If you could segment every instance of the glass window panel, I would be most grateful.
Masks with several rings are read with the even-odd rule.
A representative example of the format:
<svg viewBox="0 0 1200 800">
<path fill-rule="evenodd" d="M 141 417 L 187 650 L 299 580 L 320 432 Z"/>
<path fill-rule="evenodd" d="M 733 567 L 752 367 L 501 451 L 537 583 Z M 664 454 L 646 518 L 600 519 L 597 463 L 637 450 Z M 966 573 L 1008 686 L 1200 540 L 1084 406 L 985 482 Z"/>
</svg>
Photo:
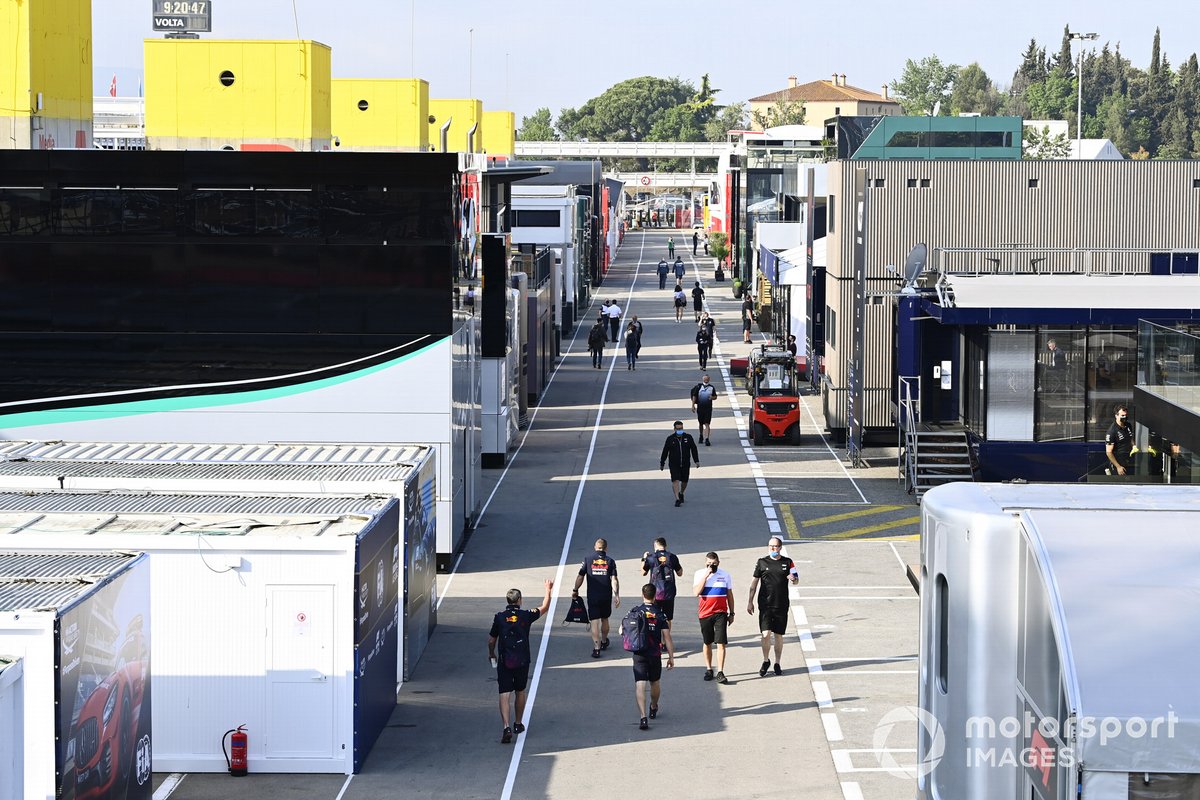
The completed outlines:
<svg viewBox="0 0 1200 800">
<path fill-rule="evenodd" d="M 1085 403 L 1084 380 L 1085 336 L 1083 328 L 1040 328 L 1038 337 L 1035 437 L 1037 441 L 1083 441 L 1085 432 Z"/>
<path fill-rule="evenodd" d="M 0 189 L 0 234 L 14 236 L 43 234 L 51 232 L 52 218 L 48 191 L 37 189 Z"/>
<path fill-rule="evenodd" d="M 1086 381 L 1087 387 L 1087 440 L 1102 442 L 1118 405 L 1132 403 L 1137 364 L 1137 336 L 1135 328 L 1116 326 L 1092 326 L 1089 330 L 1087 341 Z"/>
<path fill-rule="evenodd" d="M 1035 355 L 1036 339 L 1032 330 L 989 330 L 987 376 L 987 430 L 991 441 L 1033 441 L 1034 405 L 1032 401 L 1035 385 Z"/>
</svg>

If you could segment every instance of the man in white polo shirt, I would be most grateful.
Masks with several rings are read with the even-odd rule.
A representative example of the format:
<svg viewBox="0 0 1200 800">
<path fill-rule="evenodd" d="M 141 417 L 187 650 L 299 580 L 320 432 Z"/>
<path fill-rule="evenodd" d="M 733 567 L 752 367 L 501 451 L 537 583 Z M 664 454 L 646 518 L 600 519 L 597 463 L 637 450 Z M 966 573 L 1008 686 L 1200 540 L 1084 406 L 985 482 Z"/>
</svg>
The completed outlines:
<svg viewBox="0 0 1200 800">
<path fill-rule="evenodd" d="M 622 310 L 615 300 L 610 300 L 608 305 L 604 312 L 607 316 L 609 321 L 612 342 L 619 342 L 620 322 L 622 314 Z"/>
</svg>

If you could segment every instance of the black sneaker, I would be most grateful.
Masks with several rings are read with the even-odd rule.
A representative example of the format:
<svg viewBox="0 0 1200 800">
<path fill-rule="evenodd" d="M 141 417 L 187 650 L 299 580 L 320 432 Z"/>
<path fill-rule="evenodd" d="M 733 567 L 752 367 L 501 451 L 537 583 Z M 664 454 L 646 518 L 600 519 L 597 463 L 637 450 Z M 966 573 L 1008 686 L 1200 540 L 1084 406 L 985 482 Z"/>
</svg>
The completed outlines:
<svg viewBox="0 0 1200 800">
<path fill-rule="evenodd" d="M 591 655 L 592 658 L 600 658 L 601 656 L 600 650 L 597 648 L 593 648 Z"/>
<path fill-rule="evenodd" d="M 685 493 L 682 489 L 679 494 L 679 502 L 681 503 L 685 502 Z"/>
<path fill-rule="evenodd" d="M 525 732 L 526 728 L 522 723 L 518 722 L 513 727 L 514 734 L 521 734 Z"/>
<path fill-rule="evenodd" d="M 649 726 L 648 723 L 648 719 L 645 717 L 641 717 L 639 724 L 639 729 L 645 731 L 643 730 L 648 730 Z"/>
<path fill-rule="evenodd" d="M 601 640 L 600 646 L 600 650 L 604 650 L 608 649 L 610 642 L 608 638 Z"/>
<path fill-rule="evenodd" d="M 509 727 L 505 727 L 502 733 L 501 744 L 507 744 L 511 743 L 513 734 L 512 733 L 512 729 Z"/>
<path fill-rule="evenodd" d="M 759 672 L 760 677 L 765 677 L 770 667 L 771 661 L 764 661 L 761 665 Z"/>
<path fill-rule="evenodd" d="M 722 671 L 718 671 L 716 674 L 716 681 L 721 684 L 727 683 L 726 677 Z"/>
<path fill-rule="evenodd" d="M 674 506 L 676 507 L 680 507 L 682 503 L 682 500 L 677 498 L 674 502 Z"/>
<path fill-rule="evenodd" d="M 775 675 L 778 676 L 782 675 L 782 671 L 781 667 L 779 663 L 775 663 L 773 670 Z"/>
<path fill-rule="evenodd" d="M 649 709 L 649 718 L 654 720 L 657 716 L 658 710 L 658 705 L 651 705 Z"/>
<path fill-rule="evenodd" d="M 704 442 L 705 446 L 711 446 L 711 442 L 710 439 L 705 439 Z"/>
<path fill-rule="evenodd" d="M 709 681 L 713 680 L 714 674 L 712 669 L 706 669 L 703 675 L 703 680 Z"/>
</svg>

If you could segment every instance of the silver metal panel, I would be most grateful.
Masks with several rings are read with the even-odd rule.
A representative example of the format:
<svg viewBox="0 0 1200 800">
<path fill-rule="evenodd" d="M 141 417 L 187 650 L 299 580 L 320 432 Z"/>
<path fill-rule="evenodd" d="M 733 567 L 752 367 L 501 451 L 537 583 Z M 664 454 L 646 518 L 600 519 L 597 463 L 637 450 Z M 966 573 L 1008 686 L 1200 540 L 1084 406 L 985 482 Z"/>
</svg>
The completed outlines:
<svg viewBox="0 0 1200 800">
<path fill-rule="evenodd" d="M 401 482 L 414 470 L 409 464 L 321 464 L 281 463 L 175 462 L 125 460 L 121 461 L 104 461 L 60 459 L 39 459 L 35 460 L 8 461 L 0 460 L 0 485 L 4 475 L 26 477 L 47 476 L 79 478 L 205 480 L 221 480 L 229 482 L 267 480 L 322 483 L 352 482 Z"/>
<path fill-rule="evenodd" d="M 50 491 L 46 492 L 0 492 L 0 511 L 91 513 L 238 514 L 246 515 L 295 514 L 372 514 L 385 506 L 391 497 L 369 495 L 316 495 L 302 496 L 213 494 L 93 492 Z"/>
<path fill-rule="evenodd" d="M 65 606 L 90 591 L 95 583 L 121 570 L 138 556 L 133 554 L 56 552 L 52 553 L 0 553 L 0 611 L 53 608 Z"/>
<path fill-rule="evenodd" d="M 346 465 L 393 465 L 418 463 L 432 448 L 425 445 L 399 444 L 332 444 L 308 443 L 241 444 L 91 442 L 26 442 L 12 451 L 0 450 L 0 457 L 16 454 L 28 459 L 52 459 L 78 461 L 238 464 Z"/>
</svg>

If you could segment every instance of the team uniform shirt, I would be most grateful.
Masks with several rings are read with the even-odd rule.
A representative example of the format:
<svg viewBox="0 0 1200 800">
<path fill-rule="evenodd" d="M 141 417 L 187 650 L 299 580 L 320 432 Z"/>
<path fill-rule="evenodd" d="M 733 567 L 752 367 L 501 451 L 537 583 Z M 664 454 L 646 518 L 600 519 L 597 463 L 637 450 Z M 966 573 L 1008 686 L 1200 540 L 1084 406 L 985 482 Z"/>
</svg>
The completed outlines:
<svg viewBox="0 0 1200 800">
<path fill-rule="evenodd" d="M 593 598 L 612 597 L 612 586 L 611 579 L 617 577 L 617 562 L 602 551 L 596 551 L 582 563 L 579 574 L 586 577 L 586 592 L 590 600 Z"/>
<path fill-rule="evenodd" d="M 699 406 L 707 406 L 711 409 L 714 400 L 718 393 L 718 391 L 714 385 L 710 383 L 706 384 L 700 383 L 693 387 L 691 394 L 694 402 Z"/>
<path fill-rule="evenodd" d="M 698 616 L 702 619 L 720 613 L 728 613 L 732 606 L 732 599 L 731 594 L 732 580 L 729 573 L 719 567 L 715 572 L 710 572 L 708 568 L 704 568 L 696 572 L 693 579 L 693 585 L 700 582 L 703 578 L 704 585 L 699 598 L 699 605 Z"/>
<path fill-rule="evenodd" d="M 655 582 L 661 571 L 665 570 L 665 585 L 659 592 L 664 596 L 655 598 L 663 601 L 676 597 L 677 590 L 675 579 L 678 571 L 682 571 L 681 565 L 676 555 L 668 551 L 662 550 L 656 550 L 644 559 L 643 566 L 651 582 Z"/>
<path fill-rule="evenodd" d="M 637 654 L 646 657 L 659 657 L 663 651 L 662 640 L 662 631 L 670 628 L 670 623 L 655 604 L 649 603 L 644 603 L 632 609 L 642 614 L 646 622 L 648 645 L 646 649 Z"/>
<path fill-rule="evenodd" d="M 793 560 L 783 555 L 777 559 L 767 556 L 758 559 L 752 576 L 760 581 L 757 602 L 762 609 L 787 609 L 789 605 L 788 585 L 792 576 L 799 576 Z"/>
<path fill-rule="evenodd" d="M 1133 432 L 1132 426 L 1128 424 L 1123 427 L 1114 422 L 1110 426 L 1106 434 L 1105 443 L 1113 445 L 1113 454 L 1119 464 L 1123 466 L 1130 466 L 1132 462 Z"/>
<path fill-rule="evenodd" d="M 619 319 L 622 313 L 622 309 L 615 303 L 609 306 L 603 311 L 609 319 Z"/>
<path fill-rule="evenodd" d="M 520 625 L 524 628 L 523 647 L 525 660 L 527 663 L 531 660 L 529 648 L 530 630 L 534 622 L 540 618 L 540 611 L 536 609 L 523 609 L 518 606 L 508 605 L 505 610 L 496 614 L 489 635 L 492 638 L 499 640 L 506 624 L 515 623 Z M 503 668 L 504 652 L 498 652 L 499 667 Z"/>
</svg>

